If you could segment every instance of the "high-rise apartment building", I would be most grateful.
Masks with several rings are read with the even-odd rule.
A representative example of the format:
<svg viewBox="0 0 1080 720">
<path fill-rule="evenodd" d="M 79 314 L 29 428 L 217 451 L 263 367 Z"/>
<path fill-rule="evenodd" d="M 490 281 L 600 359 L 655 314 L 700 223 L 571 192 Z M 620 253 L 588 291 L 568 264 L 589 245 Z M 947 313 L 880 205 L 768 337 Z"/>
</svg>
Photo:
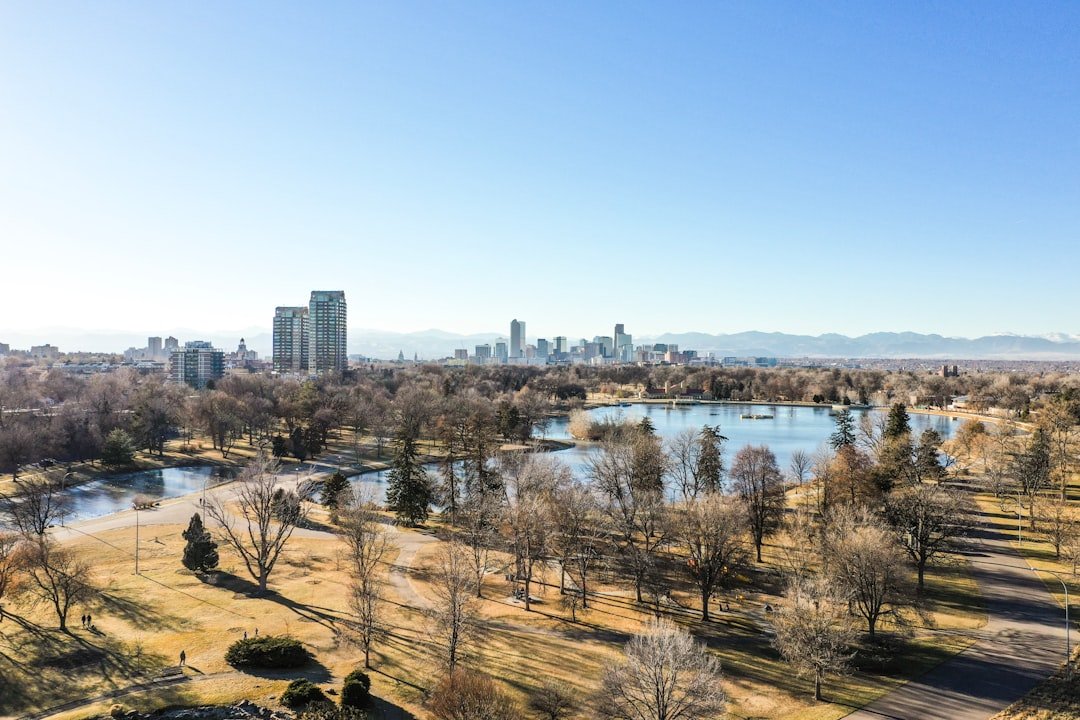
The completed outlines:
<svg viewBox="0 0 1080 720">
<path fill-rule="evenodd" d="M 525 322 L 514 319 L 511 323 L 511 333 L 509 353 L 509 357 L 514 358 L 520 358 L 524 357 L 525 332 Z"/>
<path fill-rule="evenodd" d="M 172 336 L 170 336 L 165 339 L 163 348 L 166 354 L 170 354 L 175 351 L 179 349 L 179 344 L 178 339 Z"/>
<path fill-rule="evenodd" d="M 185 343 L 185 348 L 176 350 L 171 354 L 169 375 L 172 382 L 186 384 L 193 388 L 200 389 L 206 388 L 209 382 L 218 380 L 224 376 L 224 355 L 223 351 L 213 348 L 210 342 L 203 341 L 192 341 Z"/>
<path fill-rule="evenodd" d="M 158 359 L 162 354 L 162 337 L 148 337 L 148 354 L 151 359 Z"/>
<path fill-rule="evenodd" d="M 347 366 L 347 316 L 345 295 L 343 291 L 312 291 L 309 304 L 308 323 L 309 346 L 308 353 L 308 370 L 310 374 L 315 375 L 327 372 L 343 372 Z"/>
<path fill-rule="evenodd" d="M 308 318 L 309 308 L 301 306 L 292 307 L 280 306 L 275 309 L 273 324 L 273 340 L 272 361 L 274 371 L 280 373 L 306 373 L 308 366 Z"/>
</svg>

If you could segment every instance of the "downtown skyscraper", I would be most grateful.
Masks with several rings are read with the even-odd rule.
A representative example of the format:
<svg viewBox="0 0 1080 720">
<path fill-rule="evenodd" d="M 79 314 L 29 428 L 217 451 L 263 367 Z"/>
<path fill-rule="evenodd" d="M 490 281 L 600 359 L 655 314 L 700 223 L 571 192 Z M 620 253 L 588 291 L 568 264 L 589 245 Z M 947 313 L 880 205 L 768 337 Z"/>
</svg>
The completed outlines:
<svg viewBox="0 0 1080 720">
<path fill-rule="evenodd" d="M 509 353 L 509 358 L 520 358 L 524 357 L 525 334 L 525 322 L 514 319 L 511 323 L 511 333 Z"/>
</svg>

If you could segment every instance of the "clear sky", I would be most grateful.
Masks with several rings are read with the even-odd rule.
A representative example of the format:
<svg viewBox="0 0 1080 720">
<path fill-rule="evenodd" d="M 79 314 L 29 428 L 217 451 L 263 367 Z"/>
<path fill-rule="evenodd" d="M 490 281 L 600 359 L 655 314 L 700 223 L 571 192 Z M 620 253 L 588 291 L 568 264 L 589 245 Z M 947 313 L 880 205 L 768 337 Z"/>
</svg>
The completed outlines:
<svg viewBox="0 0 1080 720">
<path fill-rule="evenodd" d="M 275 304 L 305 304 L 310 289 L 345 289 L 352 328 L 507 332 L 512 316 L 527 320 L 529 336 L 604 334 L 618 320 L 632 332 L 761 330 L 809 333 L 902 330 L 972 336 L 999 332 L 1080 332 L 1080 3 L 1072 2 L 492 2 L 63 2 L 3 0 L 0 11 L 0 332 L 54 326 L 125 329 L 269 327 Z"/>
</svg>

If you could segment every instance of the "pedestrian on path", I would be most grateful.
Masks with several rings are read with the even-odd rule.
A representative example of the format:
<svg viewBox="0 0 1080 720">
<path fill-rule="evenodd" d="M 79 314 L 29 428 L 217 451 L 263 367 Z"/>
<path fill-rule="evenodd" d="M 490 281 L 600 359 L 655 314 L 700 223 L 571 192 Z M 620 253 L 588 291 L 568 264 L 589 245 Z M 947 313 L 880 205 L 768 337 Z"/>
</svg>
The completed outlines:
<svg viewBox="0 0 1080 720">
<path fill-rule="evenodd" d="M 186 652 L 183 650 L 181 650 L 179 656 L 180 661 L 179 664 L 181 666 L 185 666 L 186 664 Z"/>
</svg>

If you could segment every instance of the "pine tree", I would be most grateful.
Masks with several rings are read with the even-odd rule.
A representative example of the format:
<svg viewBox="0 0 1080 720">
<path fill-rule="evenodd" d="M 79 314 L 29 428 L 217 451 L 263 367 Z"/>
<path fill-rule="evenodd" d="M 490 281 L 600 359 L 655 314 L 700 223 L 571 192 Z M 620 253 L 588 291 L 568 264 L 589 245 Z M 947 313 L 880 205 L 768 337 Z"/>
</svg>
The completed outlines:
<svg viewBox="0 0 1080 720">
<path fill-rule="evenodd" d="M 187 529 L 182 532 L 182 537 L 187 541 L 184 550 L 182 562 L 185 567 L 195 572 L 206 572 L 217 567 L 219 560 L 217 544 L 205 527 L 199 514 L 195 513 L 192 517 Z"/>
<path fill-rule="evenodd" d="M 427 519 L 434 494 L 432 484 L 418 458 L 415 439 L 404 433 L 399 440 L 399 444 L 389 475 L 387 491 L 387 505 L 396 515 L 398 520 L 410 526 L 421 524 Z"/>
<path fill-rule="evenodd" d="M 118 428 L 113 430 L 107 435 L 102 448 L 102 460 L 104 464 L 111 466 L 119 466 L 130 465 L 134 460 L 135 449 L 133 440 L 129 434 L 122 429 Z"/>
<path fill-rule="evenodd" d="M 910 426 L 909 417 L 904 403 L 895 403 L 890 407 L 883 435 L 887 439 L 898 439 L 910 433 Z"/>
<path fill-rule="evenodd" d="M 702 484 L 710 491 L 718 492 L 721 488 L 721 482 L 724 470 L 722 455 L 723 445 L 727 438 L 721 435 L 719 426 L 714 427 L 705 425 L 699 436 L 698 475 Z"/>
<path fill-rule="evenodd" d="M 338 508 L 342 498 L 342 494 L 348 490 L 350 486 L 348 480 L 340 471 L 335 471 L 323 484 L 321 490 L 321 500 L 323 505 L 334 510 Z"/>
<path fill-rule="evenodd" d="M 836 414 L 835 419 L 836 430 L 832 435 L 830 439 L 830 443 L 834 450 L 839 450 L 846 447 L 854 447 L 855 441 L 854 420 L 849 409 L 844 409 Z"/>
</svg>

